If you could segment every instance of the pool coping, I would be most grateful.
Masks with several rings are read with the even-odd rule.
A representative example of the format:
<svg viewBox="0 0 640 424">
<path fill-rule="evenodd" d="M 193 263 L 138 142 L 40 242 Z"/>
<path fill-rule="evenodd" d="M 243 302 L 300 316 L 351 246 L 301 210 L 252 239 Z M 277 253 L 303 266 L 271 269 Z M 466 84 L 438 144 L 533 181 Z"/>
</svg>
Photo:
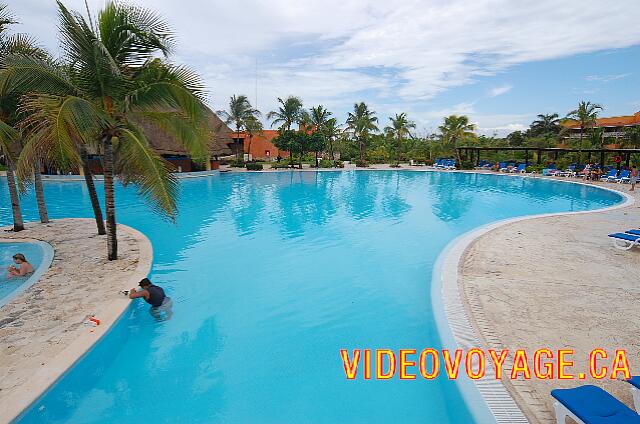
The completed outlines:
<svg viewBox="0 0 640 424">
<path fill-rule="evenodd" d="M 616 193 L 623 198 L 623 202 L 610 206 L 591 210 L 537 214 L 505 219 L 484 225 L 461 235 L 449 243 L 436 259 L 432 276 L 431 297 L 436 325 L 443 347 L 452 350 L 459 348 L 466 350 L 473 348 L 479 348 L 484 344 L 470 323 L 466 308 L 469 307 L 472 312 L 474 307 L 464 300 L 460 293 L 459 266 L 466 250 L 473 242 L 482 236 L 500 227 L 517 222 L 539 218 L 599 213 L 629 207 L 635 203 L 635 198 L 627 193 L 608 187 L 577 181 L 549 178 L 549 180 L 592 187 Z M 502 381 L 488 376 L 478 380 L 471 380 L 465 376 L 456 380 L 465 403 L 477 422 L 494 422 L 498 424 L 521 423 L 530 423 Z M 490 173 L 507 177 L 540 178 L 540 175 L 504 174 Z M 452 171 L 456 172 L 479 173 L 471 171 Z"/>
<path fill-rule="evenodd" d="M 107 333 L 123 314 L 130 305 L 131 301 L 125 296 L 114 300 L 104 308 L 100 315 L 100 325 L 94 327 L 92 332 L 85 332 L 81 334 L 70 344 L 48 361 L 47 367 L 41 368 L 26 382 L 12 391 L 4 400 L 5 407 L 0 410 L 0 422 L 12 422 L 18 418 L 44 394 L 96 344 Z M 121 290 L 129 290 L 132 284 L 148 276 L 153 262 L 153 250 L 150 240 L 141 232 L 131 227 L 118 223 L 118 230 L 127 233 L 135 239 L 139 248 L 138 263 L 136 268 L 132 273 L 128 274 L 128 278 L 122 281 Z M 30 240 L 17 237 L 11 241 Z M 63 218 L 70 220 L 83 218 Z"/>
<path fill-rule="evenodd" d="M 55 255 L 53 247 L 48 243 L 41 240 L 29 238 L 19 239 L 19 240 L 8 238 L 0 238 L 0 244 L 5 243 L 26 243 L 39 245 L 43 251 L 43 256 L 40 264 L 29 278 L 16 289 L 0 300 L 0 308 L 10 302 L 16 297 L 35 284 L 40 278 L 50 267 Z"/>
</svg>

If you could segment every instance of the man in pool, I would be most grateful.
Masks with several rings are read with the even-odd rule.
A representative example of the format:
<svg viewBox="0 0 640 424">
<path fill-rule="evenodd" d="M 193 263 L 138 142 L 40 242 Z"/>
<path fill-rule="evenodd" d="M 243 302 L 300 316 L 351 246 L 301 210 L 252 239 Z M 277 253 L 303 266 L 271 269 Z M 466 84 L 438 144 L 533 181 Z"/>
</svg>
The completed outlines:
<svg viewBox="0 0 640 424">
<path fill-rule="evenodd" d="M 130 299 L 142 298 L 151 305 L 150 313 L 157 319 L 161 319 L 164 312 L 165 316 L 165 319 L 169 319 L 172 314 L 171 308 L 172 304 L 171 298 L 167 296 L 162 288 L 152 283 L 148 278 L 144 278 L 139 282 L 140 290 L 133 288 L 130 290 L 128 295 Z"/>
<path fill-rule="evenodd" d="M 15 277 L 21 277 L 33 272 L 34 270 L 33 266 L 26 260 L 25 256 L 21 253 L 18 253 L 13 256 L 14 263 L 17 265 L 12 265 L 7 268 L 8 272 L 8 278 Z"/>
</svg>

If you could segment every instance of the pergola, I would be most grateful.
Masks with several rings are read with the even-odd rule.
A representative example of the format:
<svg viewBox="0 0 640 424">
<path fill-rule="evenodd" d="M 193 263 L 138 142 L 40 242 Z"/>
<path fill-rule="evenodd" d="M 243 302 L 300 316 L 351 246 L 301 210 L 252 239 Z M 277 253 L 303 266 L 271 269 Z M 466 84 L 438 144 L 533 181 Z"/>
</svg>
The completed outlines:
<svg viewBox="0 0 640 424">
<path fill-rule="evenodd" d="M 622 158 L 617 164 L 619 170 L 623 159 L 626 166 L 629 167 L 631 154 L 640 154 L 640 149 L 585 149 L 563 148 L 547 148 L 525 147 L 489 147 L 467 146 L 457 148 L 460 155 L 471 158 L 475 157 L 476 165 L 479 165 L 481 152 L 484 151 L 520 151 L 525 153 L 525 162 L 529 166 L 529 152 L 537 152 L 537 165 L 541 164 L 542 152 L 555 152 L 557 158 L 557 153 L 569 153 L 573 152 L 578 153 L 587 153 L 588 157 L 587 162 L 591 161 L 592 154 L 599 154 L 600 164 L 604 166 L 606 155 L 613 155 Z"/>
</svg>

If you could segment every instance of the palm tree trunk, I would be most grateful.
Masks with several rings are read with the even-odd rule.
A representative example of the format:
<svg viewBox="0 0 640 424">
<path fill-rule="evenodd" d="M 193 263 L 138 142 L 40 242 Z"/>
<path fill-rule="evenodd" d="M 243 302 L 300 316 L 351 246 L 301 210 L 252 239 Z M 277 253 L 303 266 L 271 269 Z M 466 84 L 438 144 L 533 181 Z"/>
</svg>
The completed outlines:
<svg viewBox="0 0 640 424">
<path fill-rule="evenodd" d="M 99 235 L 103 235 L 106 234 L 105 225 L 94 182 L 92 173 L 88 163 L 88 157 L 85 145 L 80 145 L 80 151 L 84 176 L 85 181 L 89 194 Z"/>
<path fill-rule="evenodd" d="M 24 225 L 20 205 L 19 197 L 16 185 L 14 171 L 14 167 L 13 163 L 9 160 L 7 160 L 7 179 L 9 192 L 12 205 L 12 211 L 14 224 L 13 229 L 16 232 L 24 230 Z"/>
<path fill-rule="evenodd" d="M 103 137 L 103 159 L 104 177 L 105 197 L 106 219 L 107 238 L 108 260 L 117 260 L 117 238 L 116 227 L 115 204 L 114 179 L 113 168 L 114 163 L 113 146 L 110 136 Z"/>
<path fill-rule="evenodd" d="M 318 168 L 319 168 L 318 151 L 316 151 L 315 154 L 315 167 Z"/>
<path fill-rule="evenodd" d="M 363 150 L 364 145 L 361 139 L 359 137 L 359 148 L 360 162 L 364 162 L 364 148 Z"/>
<path fill-rule="evenodd" d="M 239 135 L 240 133 L 240 129 L 238 126 L 236 132 L 237 132 L 236 143 L 236 160 L 239 161 L 240 161 L 240 139 Z"/>
<path fill-rule="evenodd" d="M 333 142 L 332 138 L 329 138 L 329 144 L 330 158 L 332 162 L 335 160 L 333 149 Z"/>
<path fill-rule="evenodd" d="M 251 151 L 252 139 L 253 135 L 251 133 L 249 136 L 248 153 L 248 157 L 251 161 L 252 158 L 251 155 Z"/>
<path fill-rule="evenodd" d="M 34 184 L 37 203 L 41 223 L 48 223 L 49 221 L 45 200 L 42 179 L 40 167 L 41 167 L 41 163 L 38 158 L 34 166 Z"/>
<path fill-rule="evenodd" d="M 582 153 L 583 134 L 583 129 L 581 125 L 580 132 L 579 146 L 578 153 L 578 159 L 575 170 L 577 170 L 578 166 L 580 165 Z"/>
<path fill-rule="evenodd" d="M 462 162 L 460 155 L 460 153 L 457 147 L 457 140 L 454 139 L 453 145 L 454 147 L 454 152 L 456 159 L 456 166 L 460 169 Z"/>
</svg>

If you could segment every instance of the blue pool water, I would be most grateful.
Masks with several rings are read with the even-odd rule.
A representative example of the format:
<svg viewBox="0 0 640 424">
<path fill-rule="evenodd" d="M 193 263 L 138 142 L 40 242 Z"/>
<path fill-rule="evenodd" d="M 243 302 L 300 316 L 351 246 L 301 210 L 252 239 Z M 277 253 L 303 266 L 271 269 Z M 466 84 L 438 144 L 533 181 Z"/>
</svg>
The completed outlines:
<svg viewBox="0 0 640 424">
<path fill-rule="evenodd" d="M 456 237 L 479 226 L 502 219 L 539 213 L 596 209 L 622 202 L 622 196 L 591 187 L 538 179 L 458 173 L 376 172 L 347 172 L 231 174 L 182 181 L 179 217 L 175 225 L 153 215 L 131 188 L 117 190 L 118 220 L 146 233 L 154 245 L 154 263 L 151 278 L 165 288 L 174 301 L 174 317 L 168 321 L 156 323 L 143 302 L 135 301 L 109 334 L 21 417 L 20 423 L 133 423 L 137 422 L 232 423 L 425 423 L 466 423 L 473 422 L 455 383 L 441 378 L 434 381 L 346 381 L 339 354 L 340 348 L 423 348 L 440 346 L 430 302 L 431 271 L 439 253 Z M 91 217 L 88 197 L 82 182 L 47 183 L 45 189 L 51 217 Z M 38 218 L 32 194 L 23 201 L 27 219 Z M 1 209 L 1 223 L 10 223 L 10 210 Z M 3 205 L 8 205 L 5 184 L 0 184 Z"/>
<path fill-rule="evenodd" d="M 5 304 L 27 287 L 35 282 L 41 273 L 37 269 L 42 265 L 45 254 L 45 249 L 43 245 L 38 243 L 22 242 L 0 242 L 0 307 Z M 35 272 L 22 277 L 13 277 L 9 278 L 6 269 L 9 265 L 15 265 L 12 258 L 15 253 L 20 253 L 24 254 L 26 259 L 31 263 Z"/>
</svg>

